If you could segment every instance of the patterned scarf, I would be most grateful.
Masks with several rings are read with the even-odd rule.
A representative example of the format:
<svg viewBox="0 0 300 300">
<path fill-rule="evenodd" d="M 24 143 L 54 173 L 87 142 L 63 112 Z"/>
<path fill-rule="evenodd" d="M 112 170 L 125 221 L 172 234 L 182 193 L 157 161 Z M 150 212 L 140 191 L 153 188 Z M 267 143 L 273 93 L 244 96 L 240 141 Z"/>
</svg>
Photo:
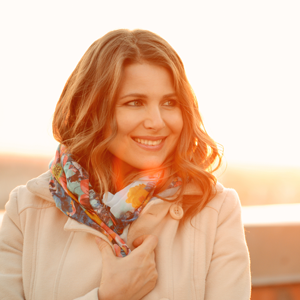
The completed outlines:
<svg viewBox="0 0 300 300">
<path fill-rule="evenodd" d="M 109 192 L 107 197 L 102 197 L 94 191 L 89 181 L 89 176 L 86 170 L 73 160 L 71 156 L 67 151 L 66 146 L 60 144 L 56 152 L 55 158 L 50 164 L 50 170 L 52 175 L 49 184 L 49 188 L 52 195 L 58 208 L 69 217 L 95 229 L 106 235 L 114 247 L 117 256 L 124 257 L 130 253 L 130 249 L 126 244 L 128 225 L 137 219 L 143 209 L 149 201 L 156 199 L 153 195 L 155 189 L 160 180 L 162 173 L 143 177 L 129 185 L 114 195 Z M 166 190 L 158 195 L 162 197 L 169 197 L 175 195 L 181 184 L 181 179 L 178 177 L 172 181 L 170 185 Z"/>
</svg>

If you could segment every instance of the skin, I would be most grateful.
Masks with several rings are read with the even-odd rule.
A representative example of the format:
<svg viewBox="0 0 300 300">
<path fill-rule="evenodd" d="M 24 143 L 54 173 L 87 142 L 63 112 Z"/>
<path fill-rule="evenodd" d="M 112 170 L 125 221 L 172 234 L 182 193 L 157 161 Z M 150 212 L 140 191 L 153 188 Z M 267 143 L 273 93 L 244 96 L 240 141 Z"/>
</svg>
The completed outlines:
<svg viewBox="0 0 300 300">
<path fill-rule="evenodd" d="M 151 64 L 145 63 L 141 64 L 137 63 L 129 65 L 124 68 L 124 72 L 116 102 L 115 113 L 118 129 L 117 135 L 109 145 L 108 150 L 114 155 L 115 159 L 114 164 L 116 165 L 121 178 L 129 174 L 133 169 L 148 170 L 161 166 L 168 156 L 173 153 L 181 133 L 183 125 L 182 115 L 177 96 L 174 89 L 171 75 L 165 68 Z M 154 147 L 150 145 L 146 146 L 141 146 L 136 140 L 137 137 L 147 140 L 151 139 L 162 140 L 162 145 Z"/>
<path fill-rule="evenodd" d="M 154 250 L 158 242 L 158 237 L 151 235 L 143 235 L 135 240 L 133 244 L 135 248 L 128 257 L 121 258 L 115 256 L 110 246 L 104 241 L 99 238 L 96 238 L 96 242 L 102 255 L 102 273 L 98 297 L 101 300 L 139 300 L 151 291 L 155 287 L 158 275 L 156 270 L 155 255 Z"/>
<path fill-rule="evenodd" d="M 114 156 L 114 165 L 121 179 L 131 172 L 136 169 L 148 171 L 160 167 L 167 158 L 173 153 L 181 133 L 183 125 L 182 115 L 177 96 L 174 89 L 171 75 L 164 67 L 146 63 L 138 64 L 126 65 L 120 86 L 115 109 L 115 113 L 118 129 L 117 135 L 107 148 Z M 138 238 L 133 242 L 134 250 L 125 258 L 115 257 L 110 245 L 97 237 L 96 241 L 102 256 L 102 274 L 98 296 L 100 300 L 120 299 L 124 300 L 128 299 L 135 300 L 141 299 L 155 287 L 157 279 L 157 274 L 154 250 L 158 242 L 158 238 L 152 235 L 145 235 Z M 120 179 L 119 189 L 124 188 Z"/>
</svg>

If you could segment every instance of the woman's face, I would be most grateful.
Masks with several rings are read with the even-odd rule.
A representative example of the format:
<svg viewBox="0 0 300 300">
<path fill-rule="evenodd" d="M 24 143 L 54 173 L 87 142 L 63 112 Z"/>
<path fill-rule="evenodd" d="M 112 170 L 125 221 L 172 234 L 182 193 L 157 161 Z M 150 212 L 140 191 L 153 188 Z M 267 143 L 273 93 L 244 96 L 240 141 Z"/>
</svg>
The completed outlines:
<svg viewBox="0 0 300 300">
<path fill-rule="evenodd" d="M 115 116 L 118 128 L 117 136 L 110 143 L 108 149 L 111 153 L 129 168 L 134 168 L 145 170 L 159 167 L 174 150 L 176 146 L 183 127 L 183 121 L 178 99 L 173 86 L 172 78 L 168 71 L 163 67 L 146 63 L 135 63 L 125 67 L 117 99 L 115 110 Z"/>
</svg>

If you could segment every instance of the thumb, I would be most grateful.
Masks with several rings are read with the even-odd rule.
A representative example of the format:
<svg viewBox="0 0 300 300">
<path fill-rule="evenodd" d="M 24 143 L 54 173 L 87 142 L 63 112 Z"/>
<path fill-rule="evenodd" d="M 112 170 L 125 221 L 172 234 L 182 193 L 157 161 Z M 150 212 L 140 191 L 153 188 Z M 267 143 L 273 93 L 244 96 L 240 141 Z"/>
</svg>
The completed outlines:
<svg viewBox="0 0 300 300">
<path fill-rule="evenodd" d="M 152 235 L 142 235 L 134 240 L 133 243 L 132 243 L 135 248 L 140 247 L 138 248 L 148 249 L 149 252 L 153 251 L 156 247 L 158 242 L 158 238 L 156 236 Z"/>
<path fill-rule="evenodd" d="M 105 241 L 102 239 L 98 237 L 95 237 L 95 241 L 103 257 L 104 256 L 108 256 L 115 257 L 115 254 L 114 254 L 112 249 L 110 245 Z"/>
</svg>

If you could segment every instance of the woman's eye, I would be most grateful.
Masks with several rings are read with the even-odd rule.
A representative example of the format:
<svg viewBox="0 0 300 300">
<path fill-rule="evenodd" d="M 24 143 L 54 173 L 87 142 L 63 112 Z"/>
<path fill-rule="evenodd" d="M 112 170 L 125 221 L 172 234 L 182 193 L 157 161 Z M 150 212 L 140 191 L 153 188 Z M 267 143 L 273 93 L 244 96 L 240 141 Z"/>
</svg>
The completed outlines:
<svg viewBox="0 0 300 300">
<path fill-rule="evenodd" d="M 176 106 L 177 102 L 174 100 L 169 100 L 163 103 L 165 104 L 162 105 L 167 106 Z"/>
<path fill-rule="evenodd" d="M 142 105 L 141 101 L 137 100 L 132 100 L 134 101 L 127 102 L 126 105 L 131 106 L 141 106 Z"/>
</svg>

